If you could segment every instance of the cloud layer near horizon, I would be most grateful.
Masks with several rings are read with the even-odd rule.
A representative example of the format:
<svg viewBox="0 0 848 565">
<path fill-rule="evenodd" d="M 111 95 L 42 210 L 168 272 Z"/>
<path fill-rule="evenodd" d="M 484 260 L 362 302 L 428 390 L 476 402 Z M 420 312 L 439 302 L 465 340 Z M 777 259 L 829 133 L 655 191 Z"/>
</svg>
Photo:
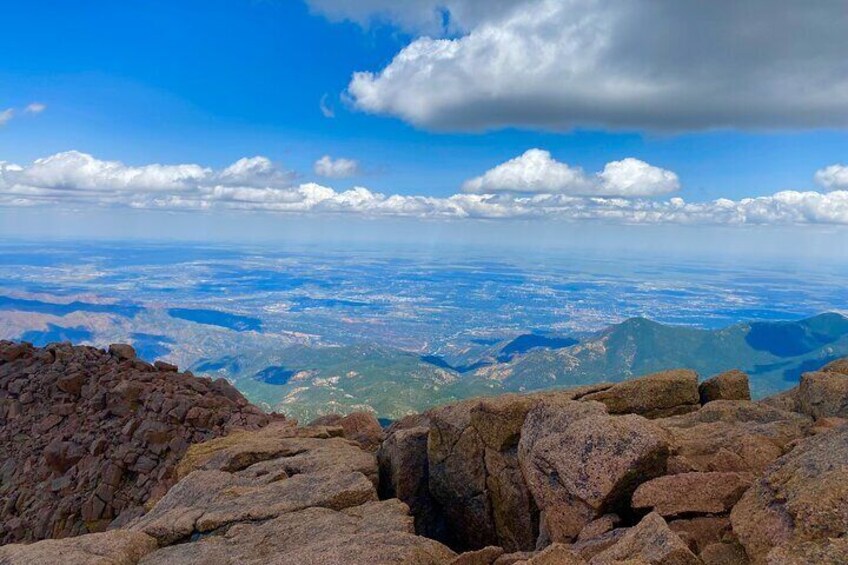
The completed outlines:
<svg viewBox="0 0 848 565">
<path fill-rule="evenodd" d="M 592 176 L 553 160 L 548 152 L 534 149 L 465 183 L 467 192 L 444 197 L 381 194 L 360 186 L 342 192 L 313 182 L 294 184 L 294 175 L 264 157 L 243 158 L 221 171 L 195 164 L 129 166 L 117 161 L 105 161 L 75 150 L 41 158 L 26 166 L 0 161 L 0 205 L 9 207 L 65 204 L 75 206 L 119 206 L 143 209 L 178 210 L 240 210 L 311 214 L 349 214 L 372 217 L 461 218 L 501 219 L 524 218 L 580 220 L 602 220 L 624 223 L 794 224 L 827 223 L 848 225 L 848 167 L 836 165 L 819 170 L 815 178 L 827 192 L 805 191 L 783 191 L 772 195 L 738 200 L 721 199 L 694 204 L 676 196 L 665 200 L 644 198 L 678 189 L 676 174 L 634 159 L 625 159 L 607 164 L 603 171 Z M 597 190 L 611 192 L 614 187 L 615 196 L 595 196 Z M 542 169 L 532 170 L 534 163 Z"/>
<path fill-rule="evenodd" d="M 346 91 L 355 108 L 366 112 L 395 116 L 420 127 L 438 130 L 482 130 L 512 126 L 560 130 L 582 127 L 607 129 L 676 130 L 847 127 L 848 123 L 848 13 L 842 0 L 822 0 L 804 5 L 801 11 L 793 0 L 739 0 L 735 2 L 706 2 L 699 0 L 423 0 L 366 0 L 354 3 L 337 0 L 309 0 L 313 10 L 334 20 L 349 19 L 366 26 L 375 21 L 388 21 L 412 34 L 414 39 L 382 69 L 363 69 L 353 75 Z"/>
</svg>

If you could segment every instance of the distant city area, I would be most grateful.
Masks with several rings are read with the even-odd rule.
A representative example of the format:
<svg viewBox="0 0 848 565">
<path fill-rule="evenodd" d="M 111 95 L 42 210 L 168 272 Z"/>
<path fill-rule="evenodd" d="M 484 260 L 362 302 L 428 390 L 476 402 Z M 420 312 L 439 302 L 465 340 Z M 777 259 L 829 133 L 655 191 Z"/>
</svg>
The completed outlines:
<svg viewBox="0 0 848 565">
<path fill-rule="evenodd" d="M 93 242 L 4 242 L 0 248 L 0 338 L 28 341 L 40 345 L 60 340 L 102 346 L 115 342 L 130 342 L 144 360 L 166 360 L 198 374 L 228 378 L 256 404 L 303 418 L 364 408 L 388 419 L 464 396 L 624 379 L 647 371 L 688 365 L 704 372 L 724 370 L 745 358 L 755 394 L 773 393 L 796 384 L 799 371 L 813 369 L 840 354 L 848 354 L 848 324 L 840 315 L 811 317 L 848 309 L 844 266 L 728 264 L 645 256 L 620 257 L 565 254 L 514 255 L 453 248 L 419 250 L 387 247 L 366 250 Z"/>
</svg>

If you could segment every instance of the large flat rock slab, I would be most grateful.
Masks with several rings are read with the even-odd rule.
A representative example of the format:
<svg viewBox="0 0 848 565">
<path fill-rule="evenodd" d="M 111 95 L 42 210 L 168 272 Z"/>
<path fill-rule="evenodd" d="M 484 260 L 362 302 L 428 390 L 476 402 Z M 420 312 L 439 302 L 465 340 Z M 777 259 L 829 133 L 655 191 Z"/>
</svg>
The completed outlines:
<svg viewBox="0 0 848 565">
<path fill-rule="evenodd" d="M 412 521 L 405 505 L 396 500 L 372 502 L 339 510 L 313 507 L 289 513 L 262 523 L 237 525 L 229 528 L 225 534 L 207 537 L 193 543 L 170 546 L 149 555 L 140 563 L 145 565 L 198 564 L 265 564 L 294 565 L 307 564 L 340 565 L 346 564 L 379 565 L 387 564 L 442 565 L 453 559 L 456 555 L 444 546 L 430 539 L 414 535 Z"/>
<path fill-rule="evenodd" d="M 155 539 L 142 533 L 115 530 L 110 532 L 89 534 L 76 537 L 57 540 L 45 540 L 30 544 L 10 544 L 0 547 L 0 565 L 39 565 L 43 564 L 82 565 L 136 565 L 141 558 L 157 549 L 157 544 Z"/>
</svg>

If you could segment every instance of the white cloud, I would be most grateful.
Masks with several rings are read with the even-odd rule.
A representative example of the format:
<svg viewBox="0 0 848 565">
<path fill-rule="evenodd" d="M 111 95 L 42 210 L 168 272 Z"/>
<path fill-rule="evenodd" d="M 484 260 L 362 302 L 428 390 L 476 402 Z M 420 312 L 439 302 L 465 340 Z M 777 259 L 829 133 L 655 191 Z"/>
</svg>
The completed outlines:
<svg viewBox="0 0 848 565">
<path fill-rule="evenodd" d="M 333 108 L 329 105 L 328 100 L 328 94 L 325 93 L 321 98 L 319 103 L 319 107 L 322 114 L 325 118 L 330 118 L 330 119 L 335 117 L 335 112 Z"/>
<path fill-rule="evenodd" d="M 827 190 L 848 190 L 848 166 L 840 164 L 834 164 L 817 171 L 815 175 L 815 182 Z"/>
<path fill-rule="evenodd" d="M 32 114 L 39 114 L 44 111 L 47 107 L 44 103 L 34 102 L 28 105 L 24 110 L 25 113 Z"/>
<path fill-rule="evenodd" d="M 342 20 L 350 20 L 365 26 L 382 23 L 393 23 L 407 31 L 431 35 L 442 35 L 465 30 L 495 15 L 517 9 L 532 2 L 527 0 L 360 0 L 353 2 L 347 0 L 307 0 L 313 10 L 335 21 Z"/>
<path fill-rule="evenodd" d="M 740 0 L 733 2 L 704 2 L 700 0 L 526 0 L 490 3 L 479 0 L 414 1 L 401 3 L 382 0 L 348 3 L 337 0 L 311 0 L 312 7 L 334 19 L 347 18 L 365 23 L 377 19 L 390 20 L 421 36 L 402 49 L 385 68 L 354 73 L 347 90 L 355 107 L 367 112 L 395 116 L 421 127 L 446 130 L 481 130 L 512 126 L 565 130 L 577 127 L 616 129 L 695 130 L 718 128 L 807 128 L 848 126 L 848 15 L 843 0 L 822 0 L 799 7 L 794 0 Z"/>
<path fill-rule="evenodd" d="M 0 112 L 0 126 L 2 126 L 9 122 L 14 116 L 14 109 L 8 108 Z"/>
<path fill-rule="evenodd" d="M 466 181 L 463 186 L 464 192 L 479 193 L 512 192 L 581 195 L 636 197 L 653 196 L 674 192 L 679 189 L 679 182 L 676 174 L 633 158 L 608 163 L 602 172 L 589 176 L 582 169 L 554 160 L 549 152 L 541 149 L 530 149 L 520 156 L 501 164 L 478 177 Z"/>
<path fill-rule="evenodd" d="M 357 161 L 352 159 L 342 158 L 333 159 L 329 155 L 325 155 L 316 161 L 313 168 L 315 173 L 318 175 L 330 178 L 344 178 L 354 176 L 359 174 L 359 165 Z"/>
<path fill-rule="evenodd" d="M 603 171 L 596 175 L 600 183 L 598 194 L 614 196 L 641 197 L 661 195 L 677 191 L 680 187 L 679 179 L 675 173 L 649 164 L 634 158 L 626 158 L 622 160 L 607 163 Z"/>
<path fill-rule="evenodd" d="M 52 190 L 107 192 L 122 191 L 157 192 L 190 190 L 195 184 L 210 176 L 211 170 L 196 165 L 187 164 L 179 165 L 163 165 L 155 164 L 138 167 L 127 166 L 117 161 L 102 161 L 90 155 L 76 151 L 68 151 L 34 161 L 32 165 L 25 168 L 13 177 L 19 184 Z"/>
<path fill-rule="evenodd" d="M 0 206 L 74 205 L 79 206 L 125 206 L 133 208 L 194 211 L 217 210 L 241 210 L 304 214 L 350 214 L 359 216 L 464 219 L 555 219 L 571 221 L 587 220 L 624 223 L 744 224 L 848 224 L 848 190 L 816 191 L 784 191 L 768 196 L 736 200 L 720 199 L 708 202 L 686 202 L 683 198 L 645 199 L 635 193 L 643 187 L 670 186 L 668 173 L 633 159 L 609 163 L 601 173 L 581 176 L 597 190 L 615 190 L 626 196 L 577 195 L 551 189 L 519 192 L 503 190 L 455 194 L 447 197 L 383 194 L 359 186 L 342 192 L 317 183 L 281 185 L 280 169 L 263 157 L 245 158 L 220 171 L 194 164 L 129 166 L 116 161 L 104 161 L 83 153 L 71 151 L 40 159 L 26 166 L 0 161 Z M 550 170 L 565 165 L 551 160 Z"/>
<path fill-rule="evenodd" d="M 549 152 L 541 149 L 530 149 L 520 156 L 499 165 L 480 176 L 466 181 L 462 187 L 465 192 L 479 193 L 514 192 L 555 193 L 585 194 L 591 191 L 592 185 L 590 180 L 580 168 L 574 168 L 554 160 Z"/>
<path fill-rule="evenodd" d="M 216 176 L 216 181 L 226 185 L 256 186 L 254 185 L 277 187 L 290 185 L 295 176 L 292 172 L 284 170 L 263 155 L 250 158 L 242 158 L 226 168 Z"/>
</svg>

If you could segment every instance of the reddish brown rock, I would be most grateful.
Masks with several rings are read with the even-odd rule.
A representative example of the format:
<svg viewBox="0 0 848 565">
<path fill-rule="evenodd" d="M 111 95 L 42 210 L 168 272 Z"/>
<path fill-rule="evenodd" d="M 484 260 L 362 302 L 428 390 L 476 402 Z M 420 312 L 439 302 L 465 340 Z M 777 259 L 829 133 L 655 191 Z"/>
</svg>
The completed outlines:
<svg viewBox="0 0 848 565">
<path fill-rule="evenodd" d="M 639 484 L 665 472 L 668 449 L 666 433 L 650 421 L 637 415 L 608 416 L 602 405 L 594 402 L 573 402 L 559 406 L 542 404 L 530 412 L 525 423 L 519 448 L 519 459 L 524 476 L 541 512 L 541 520 L 545 531 L 552 541 L 572 541 L 588 523 L 602 515 L 628 506 L 631 495 Z"/>
<path fill-rule="evenodd" d="M 837 417 L 824 417 L 816 420 L 811 430 L 811 433 L 816 434 L 824 433 L 848 423 L 848 419 Z"/>
<path fill-rule="evenodd" d="M 48 564 L 79 565 L 135 565 L 146 555 L 157 549 L 156 540 L 142 533 L 117 530 L 109 532 L 90 534 L 59 540 L 45 540 L 30 544 L 11 544 L 0 547 L 0 562 L 4 565 L 27 565 Z"/>
<path fill-rule="evenodd" d="M 651 513 L 641 520 L 639 524 L 629 529 L 623 537 L 614 545 L 593 557 L 590 561 L 591 565 L 603 565 L 624 562 L 628 560 L 638 560 L 655 565 L 700 565 L 700 560 L 689 549 L 685 543 L 670 529 L 663 518 L 656 513 Z"/>
<path fill-rule="evenodd" d="M 419 534 L 434 538 L 444 537 L 439 511 L 429 491 L 429 467 L 427 451 L 429 427 L 413 427 L 404 429 L 398 429 L 390 433 L 377 452 L 380 477 L 379 485 L 381 499 L 398 498 L 409 506 L 415 520 L 415 529 Z"/>
<path fill-rule="evenodd" d="M 848 538 L 840 538 L 836 539 L 829 539 L 812 542 L 803 542 L 783 545 L 770 551 L 766 560 L 769 565 L 807 565 L 811 564 L 822 565 L 843 565 L 848 562 Z"/>
<path fill-rule="evenodd" d="M 341 437 L 342 428 L 322 426 L 296 427 L 287 422 L 278 422 L 256 431 L 240 431 L 190 447 L 180 467 L 181 480 L 146 514 L 126 527 L 154 537 L 163 548 L 145 558 L 145 565 L 179 563 L 204 564 L 211 563 L 270 564 L 311 563 L 325 565 L 399 563 L 414 565 L 446 565 L 457 555 L 439 542 L 413 534 L 413 519 L 406 504 L 396 499 L 377 502 L 377 463 L 375 455 L 362 449 L 359 443 Z"/>
<path fill-rule="evenodd" d="M 590 537 L 579 539 L 571 546 L 572 550 L 579 554 L 582 558 L 588 561 L 598 554 L 618 543 L 630 528 L 615 528 L 604 533 Z"/>
<path fill-rule="evenodd" d="M 632 495 L 632 506 L 637 509 L 652 509 L 662 516 L 666 517 L 684 514 L 716 514 L 729 511 L 753 482 L 753 477 L 750 473 L 728 472 L 693 472 L 659 477 L 641 484 Z"/>
<path fill-rule="evenodd" d="M 528 565 L 586 565 L 586 561 L 576 553 L 566 544 L 554 543 L 524 562 L 519 561 L 515 564 Z"/>
<path fill-rule="evenodd" d="M 733 370 L 715 376 L 703 382 L 699 386 L 699 390 L 700 400 L 702 404 L 717 400 L 751 400 L 748 375 L 741 371 Z"/>
<path fill-rule="evenodd" d="M 499 545 L 492 516 L 491 501 L 487 493 L 485 459 L 485 446 L 477 431 L 471 425 L 471 410 L 478 401 L 467 401 L 431 410 L 429 414 L 431 425 L 428 439 L 429 489 L 433 497 L 443 508 L 448 532 L 454 535 L 452 546 L 462 549 L 477 549 L 491 545 Z"/>
<path fill-rule="evenodd" d="M 341 426 L 344 431 L 345 438 L 358 442 L 366 451 L 376 451 L 385 437 L 381 426 L 373 414 L 364 412 L 355 412 L 344 417 L 338 421 L 337 425 Z"/>
<path fill-rule="evenodd" d="M 517 563 L 522 563 L 532 558 L 535 552 L 524 551 L 522 552 L 514 552 L 503 555 L 496 559 L 493 565 L 513 565 Z"/>
<path fill-rule="evenodd" d="M 136 350 L 130 345 L 126 344 L 111 344 L 108 348 L 108 352 L 120 360 L 133 360 L 137 358 Z"/>
<path fill-rule="evenodd" d="M 478 550 L 463 553 L 451 561 L 449 565 L 492 565 L 500 557 L 504 554 L 504 550 L 496 546 L 488 546 Z"/>
<path fill-rule="evenodd" d="M 656 420 L 658 424 L 671 434 L 671 454 L 668 465 L 669 473 L 738 471 L 759 474 L 770 464 L 787 451 L 793 442 L 808 435 L 812 422 L 808 417 L 752 402 L 719 400 L 710 402 L 695 413 Z"/>
<path fill-rule="evenodd" d="M 839 372 L 832 371 L 828 372 L 816 372 L 806 373 L 802 376 L 797 395 L 797 411 L 817 419 L 827 417 L 848 417 L 848 375 Z"/>
<path fill-rule="evenodd" d="M 428 447 L 429 489 L 433 498 L 443 510 L 446 531 L 455 536 L 451 542 L 459 549 L 478 549 L 488 545 L 498 545 L 510 553 L 535 548 L 539 530 L 537 505 L 527 486 L 519 463 L 518 442 L 525 430 L 524 422 L 529 410 L 540 403 L 557 406 L 589 393 L 605 389 L 609 384 L 561 391 L 548 391 L 524 395 L 510 394 L 492 398 L 470 400 L 430 410 L 426 415 L 429 426 Z M 392 434 L 395 424 L 388 429 Z"/>
<path fill-rule="evenodd" d="M 42 348 L 2 341 L 0 345 L 0 506 L 0 542 L 29 541 L 45 538 L 78 535 L 125 523 L 144 512 L 144 503 L 164 493 L 175 481 L 174 469 L 190 444 L 222 435 L 237 427 L 256 428 L 267 424 L 269 417 L 247 402 L 231 385 L 172 371 L 162 371 L 137 359 L 131 346 L 112 345 L 109 352 L 90 347 L 55 344 Z M 187 417 L 192 409 L 202 410 L 204 417 L 193 420 Z"/>
<path fill-rule="evenodd" d="M 202 565 L 220 563 L 254 565 L 320 564 L 325 565 L 372 565 L 384 563 L 402 563 L 412 565 L 447 565 L 456 555 L 446 547 L 430 539 L 414 535 L 406 506 L 395 500 L 337 508 L 311 507 L 292 511 L 263 522 L 236 524 L 220 534 L 206 537 L 193 542 L 166 547 L 147 556 L 143 565 L 170 565 L 175 563 Z"/>
<path fill-rule="evenodd" d="M 843 537 L 848 533 L 848 425 L 805 439 L 790 452 L 778 460 L 745 494 L 731 512 L 733 529 L 753 563 L 766 563 L 770 551 L 775 547 L 787 545 L 793 546 L 806 542 L 822 543 L 829 539 Z"/>
<path fill-rule="evenodd" d="M 743 547 L 737 542 L 721 542 L 711 544 L 704 548 L 698 556 L 704 563 L 704 565 L 747 565 L 749 561 Z"/>
<path fill-rule="evenodd" d="M 669 522 L 669 526 L 695 553 L 699 553 L 711 544 L 729 541 L 735 541 L 735 536 L 733 536 L 729 516 L 725 515 L 715 516 L 701 516 L 685 519 L 677 519 Z"/>
<path fill-rule="evenodd" d="M 606 514 L 589 523 L 582 529 L 577 537 L 578 542 L 594 538 L 602 535 L 614 529 L 619 524 L 621 520 L 617 514 Z"/>
<path fill-rule="evenodd" d="M 823 372 L 830 372 L 843 374 L 848 375 L 848 356 L 840 359 L 835 360 L 829 363 L 820 369 Z"/>
<path fill-rule="evenodd" d="M 364 449 L 375 452 L 384 438 L 383 429 L 373 414 L 365 412 L 355 412 L 344 416 L 333 414 L 320 417 L 309 424 L 313 426 L 336 426 L 341 427 L 345 438 L 358 442 Z"/>
<path fill-rule="evenodd" d="M 798 388 L 797 386 L 782 392 L 762 399 L 756 402 L 759 404 L 786 411 L 797 411 L 797 398 Z"/>
<path fill-rule="evenodd" d="M 693 371 L 683 369 L 666 371 L 619 383 L 606 390 L 586 395 L 583 400 L 595 400 L 605 404 L 610 414 L 638 414 L 650 418 L 661 417 L 684 413 L 694 410 L 699 406 L 698 375 Z"/>
</svg>

